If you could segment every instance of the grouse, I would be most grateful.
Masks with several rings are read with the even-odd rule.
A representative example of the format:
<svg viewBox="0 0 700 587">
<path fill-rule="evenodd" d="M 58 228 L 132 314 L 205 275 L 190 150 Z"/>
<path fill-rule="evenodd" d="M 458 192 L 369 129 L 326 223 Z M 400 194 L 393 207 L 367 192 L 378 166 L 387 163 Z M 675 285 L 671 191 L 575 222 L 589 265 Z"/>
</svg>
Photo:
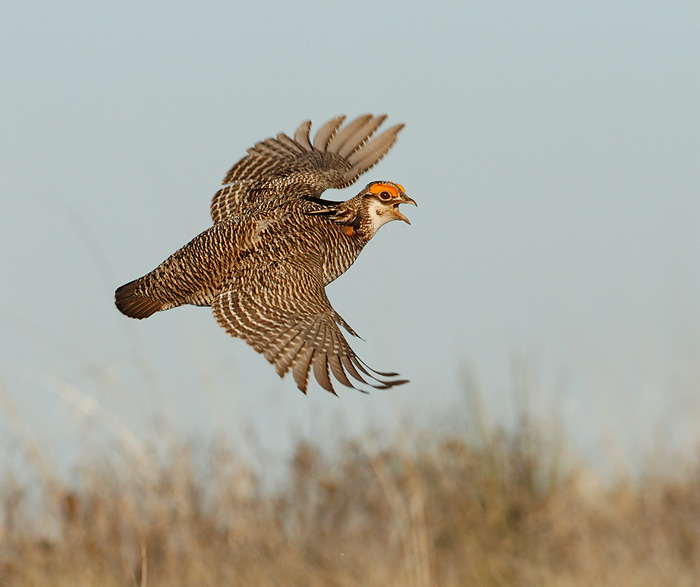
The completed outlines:
<svg viewBox="0 0 700 587">
<path fill-rule="evenodd" d="M 311 121 L 302 122 L 292 138 L 282 133 L 256 144 L 228 172 L 219 191 L 214 195 L 210 210 L 214 224 L 149 273 L 116 289 L 115 304 L 124 315 L 143 320 L 156 312 L 187 304 L 212 307 L 215 319 L 231 336 L 242 338 L 273 365 L 281 378 L 291 370 L 298 388 L 305 394 L 311 369 L 320 386 L 335 395 L 330 374 L 341 384 L 363 391 L 358 382 L 381 390 L 408 382 L 394 373 L 374 371 L 353 352 L 338 326 L 358 336 L 329 303 L 324 287 L 344 273 L 381 226 L 392 220 L 410 221 L 399 211 L 399 204 L 416 204 L 400 184 L 389 181 L 372 181 L 358 195 L 341 203 L 320 198 L 326 189 L 348 187 L 382 158 L 394 144 L 404 124 L 398 124 L 374 136 L 387 116 L 364 115 L 343 126 L 345 116 L 335 117 L 322 126 L 311 141 Z"/>
</svg>

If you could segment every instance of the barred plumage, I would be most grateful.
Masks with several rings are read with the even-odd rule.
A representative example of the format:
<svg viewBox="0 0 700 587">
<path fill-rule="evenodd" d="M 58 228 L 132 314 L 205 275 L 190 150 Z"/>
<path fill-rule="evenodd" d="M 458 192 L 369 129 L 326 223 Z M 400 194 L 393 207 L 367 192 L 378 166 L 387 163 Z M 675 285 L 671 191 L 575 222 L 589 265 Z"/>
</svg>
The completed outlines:
<svg viewBox="0 0 700 587">
<path fill-rule="evenodd" d="M 230 169 L 210 206 L 214 225 L 185 245 L 150 273 L 117 289 L 114 297 L 119 311 L 138 320 L 159 311 L 187 304 L 211 306 L 217 322 L 234 337 L 240 337 L 273 364 L 281 377 L 291 370 L 298 387 L 305 393 L 311 369 L 320 386 L 335 394 L 330 373 L 343 385 L 357 388 L 350 379 L 382 390 L 406 382 L 393 373 L 382 373 L 369 368 L 351 349 L 338 326 L 358 336 L 332 307 L 325 293 L 325 286 L 346 271 L 379 228 L 389 220 L 408 220 L 397 208 L 402 203 L 416 204 L 399 184 L 382 180 L 370 183 L 356 196 L 342 203 L 320 199 L 325 189 L 347 187 L 388 153 L 403 125 L 397 125 L 372 138 L 386 117 L 367 114 L 343 126 L 344 115 L 325 123 L 310 141 L 311 121 L 304 121 L 290 139 L 285 133 L 258 143 Z"/>
</svg>

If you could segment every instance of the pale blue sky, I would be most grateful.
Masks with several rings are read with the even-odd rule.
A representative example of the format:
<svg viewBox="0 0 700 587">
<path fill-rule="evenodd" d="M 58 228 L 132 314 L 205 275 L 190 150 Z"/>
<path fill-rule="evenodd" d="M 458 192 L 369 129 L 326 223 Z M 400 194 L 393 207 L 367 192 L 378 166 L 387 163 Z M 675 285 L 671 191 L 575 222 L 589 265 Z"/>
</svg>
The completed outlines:
<svg viewBox="0 0 700 587">
<path fill-rule="evenodd" d="M 208 2 L 179 6 L 166 2 L 22 2 L 0 8 L 0 187 L 4 210 L 1 218 L 0 379 L 39 443 L 61 445 L 76 438 L 74 411 L 54 392 L 70 384 L 142 435 L 155 414 L 171 414 L 176 426 L 193 434 L 219 427 L 241 442 L 249 429 L 272 448 L 286 443 L 291 432 L 324 440 L 339 429 L 396 428 L 407 414 L 437 427 L 458 411 L 464 369 L 481 381 L 494 415 L 510 412 L 513 357 L 522 358 L 539 380 L 542 411 L 557 410 L 582 451 L 651 451 L 657 442 L 688 446 L 696 442 L 700 405 L 700 6 L 695 2 L 436 2 L 420 4 L 379 2 Z M 407 210 L 413 225 L 386 225 L 348 273 L 328 289 L 333 305 L 366 340 L 352 345 L 375 368 L 398 371 L 414 381 L 410 386 L 365 397 L 343 388 L 339 401 L 313 384 L 306 399 L 245 344 L 228 338 L 204 308 L 177 309 L 142 322 L 127 320 L 112 307 L 113 289 L 148 271 L 210 224 L 208 205 L 227 169 L 255 142 L 311 118 L 317 126 L 336 114 L 384 113 L 407 125 L 389 156 L 360 180 L 389 179 L 403 184 L 420 208 Z M 358 185 L 330 198 L 352 197 Z"/>
</svg>

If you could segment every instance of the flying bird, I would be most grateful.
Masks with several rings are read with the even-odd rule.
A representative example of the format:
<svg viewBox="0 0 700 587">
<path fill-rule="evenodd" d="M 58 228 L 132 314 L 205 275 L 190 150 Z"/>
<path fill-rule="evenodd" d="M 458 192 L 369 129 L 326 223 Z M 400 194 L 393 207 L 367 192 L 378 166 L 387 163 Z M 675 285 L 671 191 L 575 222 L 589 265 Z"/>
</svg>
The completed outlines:
<svg viewBox="0 0 700 587">
<path fill-rule="evenodd" d="M 292 138 L 282 133 L 256 144 L 229 170 L 211 203 L 212 225 L 149 273 L 116 289 L 115 304 L 124 315 L 141 320 L 157 312 L 186 304 L 211 307 L 216 321 L 233 337 L 242 338 L 273 365 L 281 378 L 291 370 L 298 388 L 305 394 L 311 369 L 320 386 L 335 395 L 330 374 L 341 384 L 363 391 L 358 382 L 381 390 L 408 382 L 397 374 L 374 371 L 353 352 L 339 327 L 358 336 L 329 303 L 324 287 L 346 272 L 380 227 L 392 220 L 410 221 L 399 211 L 399 204 L 416 204 L 400 184 L 389 181 L 373 181 L 348 201 L 333 201 L 320 198 L 327 188 L 346 188 L 383 158 L 393 145 L 404 124 L 398 124 L 374 136 L 387 116 L 365 114 L 343 126 L 345 116 L 335 117 L 322 126 L 311 141 L 311 121 L 302 122 Z"/>
</svg>

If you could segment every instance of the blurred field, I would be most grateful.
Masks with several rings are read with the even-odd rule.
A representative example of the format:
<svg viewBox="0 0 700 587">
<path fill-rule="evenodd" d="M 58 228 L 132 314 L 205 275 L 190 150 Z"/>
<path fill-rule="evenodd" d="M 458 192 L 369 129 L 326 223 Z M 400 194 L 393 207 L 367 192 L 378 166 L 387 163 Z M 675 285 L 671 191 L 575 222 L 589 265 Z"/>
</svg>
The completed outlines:
<svg viewBox="0 0 700 587">
<path fill-rule="evenodd" d="M 285 473 L 273 487 L 265 487 L 253 468 L 227 447 L 171 443 L 168 450 L 156 449 L 140 455 L 117 450 L 87 456 L 71 480 L 62 480 L 30 445 L 23 447 L 34 482 L 24 481 L 10 471 L 2 471 L 0 535 L 0 586 L 225 585 L 421 586 L 440 585 L 697 585 L 700 580 L 700 470 L 690 465 L 669 472 L 652 466 L 639 478 L 603 482 L 581 465 L 576 465 L 553 432 L 540 429 L 525 416 L 510 432 L 488 427 L 476 412 L 467 427 L 441 433 L 417 429 L 389 442 L 356 440 L 329 454 L 300 442 Z"/>
</svg>

